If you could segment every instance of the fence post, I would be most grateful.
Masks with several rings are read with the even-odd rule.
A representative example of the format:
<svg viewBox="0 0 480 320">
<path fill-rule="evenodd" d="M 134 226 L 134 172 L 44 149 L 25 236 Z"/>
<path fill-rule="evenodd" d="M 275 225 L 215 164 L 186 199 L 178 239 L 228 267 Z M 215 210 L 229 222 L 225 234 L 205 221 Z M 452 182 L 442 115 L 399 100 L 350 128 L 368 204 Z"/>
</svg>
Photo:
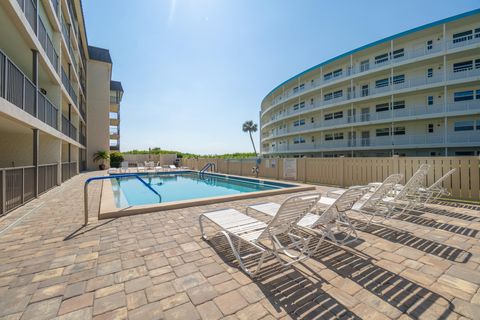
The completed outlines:
<svg viewBox="0 0 480 320">
<path fill-rule="evenodd" d="M 228 157 L 226 160 L 226 170 L 227 172 L 225 173 L 230 174 L 229 161 Z"/>
<path fill-rule="evenodd" d="M 277 158 L 276 161 L 277 177 L 277 180 L 281 179 L 280 178 L 280 158 Z"/>
<path fill-rule="evenodd" d="M 341 187 L 345 188 L 344 187 L 346 186 L 345 179 L 345 158 L 346 157 L 342 156 L 340 158 L 340 177 Z"/>
<path fill-rule="evenodd" d="M 240 174 L 238 175 L 243 176 L 243 162 L 241 158 L 240 161 Z"/>
</svg>

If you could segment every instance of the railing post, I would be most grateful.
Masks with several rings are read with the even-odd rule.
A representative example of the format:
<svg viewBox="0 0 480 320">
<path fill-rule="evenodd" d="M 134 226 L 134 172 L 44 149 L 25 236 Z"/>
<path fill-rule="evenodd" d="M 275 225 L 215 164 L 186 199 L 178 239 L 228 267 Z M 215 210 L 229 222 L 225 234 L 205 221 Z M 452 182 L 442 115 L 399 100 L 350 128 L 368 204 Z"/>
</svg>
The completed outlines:
<svg viewBox="0 0 480 320">
<path fill-rule="evenodd" d="M 3 96 L 6 100 L 7 98 L 7 88 L 8 70 L 8 59 L 6 55 L 4 55 L 4 74 L 0 75 L 1 76 L 3 77 L 3 87 L 4 85 L 3 92 Z"/>
<path fill-rule="evenodd" d="M 22 168 L 22 184 L 21 199 L 21 203 L 22 205 L 25 201 L 24 197 L 25 187 L 25 168 Z"/>
<path fill-rule="evenodd" d="M 36 118 L 38 118 L 38 91 L 38 51 L 34 50 L 32 50 L 32 55 L 33 61 L 32 66 L 33 72 L 33 83 L 35 88 L 34 105 L 34 113 Z"/>
<path fill-rule="evenodd" d="M 1 173 L 1 182 L 0 182 L 2 185 L 2 204 L 1 202 L 2 210 L 2 215 L 5 214 L 6 210 L 6 170 L 2 170 Z"/>
</svg>

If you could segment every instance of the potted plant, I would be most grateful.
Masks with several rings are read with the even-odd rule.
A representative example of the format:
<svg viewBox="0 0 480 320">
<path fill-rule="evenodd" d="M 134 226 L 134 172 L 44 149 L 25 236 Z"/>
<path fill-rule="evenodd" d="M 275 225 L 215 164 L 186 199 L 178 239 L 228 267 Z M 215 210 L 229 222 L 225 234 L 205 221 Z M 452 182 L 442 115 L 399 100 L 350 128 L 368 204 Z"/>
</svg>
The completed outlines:
<svg viewBox="0 0 480 320">
<path fill-rule="evenodd" d="M 101 170 L 105 170 L 106 167 L 105 162 L 109 160 L 110 156 L 108 152 L 106 151 L 97 151 L 93 156 L 93 161 L 96 162 L 101 162 L 99 166 L 100 171 Z"/>
<path fill-rule="evenodd" d="M 110 154 L 110 166 L 113 168 L 120 168 L 121 164 L 124 160 L 123 154 L 120 152 L 113 152 L 111 153 Z"/>
</svg>

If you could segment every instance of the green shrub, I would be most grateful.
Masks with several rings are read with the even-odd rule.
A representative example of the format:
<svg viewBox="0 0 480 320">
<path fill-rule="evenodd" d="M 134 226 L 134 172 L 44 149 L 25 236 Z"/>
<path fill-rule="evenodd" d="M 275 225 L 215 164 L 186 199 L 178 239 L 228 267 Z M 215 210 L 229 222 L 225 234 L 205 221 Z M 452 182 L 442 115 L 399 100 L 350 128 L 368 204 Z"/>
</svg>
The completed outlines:
<svg viewBox="0 0 480 320">
<path fill-rule="evenodd" d="M 119 168 L 121 164 L 124 160 L 123 154 L 120 152 L 112 152 L 110 155 L 110 163 L 111 167 L 115 168 Z"/>
</svg>

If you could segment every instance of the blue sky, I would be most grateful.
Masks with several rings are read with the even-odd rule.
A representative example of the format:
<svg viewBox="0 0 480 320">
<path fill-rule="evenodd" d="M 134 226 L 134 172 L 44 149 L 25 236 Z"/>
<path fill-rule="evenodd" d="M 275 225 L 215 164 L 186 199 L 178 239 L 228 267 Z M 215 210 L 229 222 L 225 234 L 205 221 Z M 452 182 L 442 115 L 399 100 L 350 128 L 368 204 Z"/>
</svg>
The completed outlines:
<svg viewBox="0 0 480 320">
<path fill-rule="evenodd" d="M 278 84 L 298 73 L 327 59 L 368 43 L 420 25 L 478 8 L 478 0 L 366 1 L 260 0 L 83 0 L 89 44 L 110 49 L 113 60 L 113 79 L 121 81 L 125 91 L 121 112 L 121 137 L 122 151 L 152 147 L 204 154 L 252 151 L 249 136 L 240 130 L 245 120 L 259 121 L 259 106 L 265 95 Z M 258 131 L 254 139 L 258 147 Z"/>
</svg>

